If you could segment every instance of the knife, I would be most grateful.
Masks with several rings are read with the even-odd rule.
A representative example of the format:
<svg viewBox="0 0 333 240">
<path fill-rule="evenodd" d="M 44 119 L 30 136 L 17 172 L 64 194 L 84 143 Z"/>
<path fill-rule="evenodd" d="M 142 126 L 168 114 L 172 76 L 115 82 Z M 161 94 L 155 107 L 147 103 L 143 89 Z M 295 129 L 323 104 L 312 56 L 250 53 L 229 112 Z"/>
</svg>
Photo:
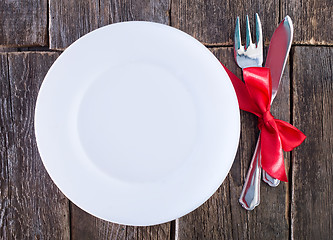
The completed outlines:
<svg viewBox="0 0 333 240">
<path fill-rule="evenodd" d="M 292 42 L 293 36 L 293 26 L 291 18 L 287 15 L 279 25 L 277 29 L 274 32 L 270 44 L 266 60 L 265 67 L 270 68 L 272 83 L 272 102 L 275 97 L 277 93 L 281 79 L 287 60 L 290 50 Z M 263 181 L 270 185 L 270 186 L 275 187 L 279 185 L 280 181 L 272 177 L 267 173 L 263 170 Z"/>
</svg>

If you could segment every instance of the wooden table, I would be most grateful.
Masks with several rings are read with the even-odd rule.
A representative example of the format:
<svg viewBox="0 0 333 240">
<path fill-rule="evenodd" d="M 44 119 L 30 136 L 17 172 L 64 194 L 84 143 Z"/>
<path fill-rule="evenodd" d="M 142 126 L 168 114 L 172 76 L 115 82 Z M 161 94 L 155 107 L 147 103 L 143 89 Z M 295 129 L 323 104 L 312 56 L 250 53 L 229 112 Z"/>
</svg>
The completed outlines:
<svg viewBox="0 0 333 240">
<path fill-rule="evenodd" d="M 0 5 L 0 129 L 0 239 L 176 239 L 183 240 L 200 239 L 333 239 L 333 87 L 332 70 L 333 54 L 332 15 L 333 9 L 331 0 L 260 0 L 256 1 L 182 0 L 145 0 L 141 1 L 117 0 L 1 0 Z M 289 182 L 273 188 L 261 183 L 261 203 L 255 210 L 248 212 L 241 207 L 238 200 L 258 135 L 256 116 L 241 112 L 241 138 L 238 152 L 230 173 L 216 193 L 204 204 L 196 210 L 177 220 L 157 226 L 145 227 L 124 226 L 100 220 L 84 212 L 69 201 L 53 183 L 43 166 L 36 145 L 33 122 L 35 102 L 41 82 L 49 68 L 66 47 L 85 33 L 109 23 L 131 20 L 148 20 L 173 26 L 190 34 L 206 45 L 225 65 L 240 76 L 242 72 L 237 68 L 233 58 L 232 49 L 235 20 L 237 14 L 243 21 L 248 13 L 253 24 L 255 11 L 261 16 L 266 52 L 271 35 L 278 24 L 287 13 L 293 19 L 295 31 L 293 44 L 278 96 L 272 107 L 273 115 L 291 123 L 304 132 L 308 137 L 302 145 L 290 153 L 285 153 Z M 242 20 L 242 31 L 245 25 Z"/>
</svg>

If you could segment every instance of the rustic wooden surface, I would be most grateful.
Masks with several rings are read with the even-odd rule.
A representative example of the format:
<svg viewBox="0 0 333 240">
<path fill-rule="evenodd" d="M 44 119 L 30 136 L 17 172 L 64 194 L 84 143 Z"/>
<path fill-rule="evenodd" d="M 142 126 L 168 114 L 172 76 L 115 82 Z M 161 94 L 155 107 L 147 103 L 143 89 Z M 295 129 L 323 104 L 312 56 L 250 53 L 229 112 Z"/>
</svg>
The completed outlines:
<svg viewBox="0 0 333 240">
<path fill-rule="evenodd" d="M 295 27 L 294 42 L 297 44 L 328 45 L 326 44 L 332 45 L 333 41 L 333 36 L 332 29 L 330 25 L 333 20 L 333 5 L 331 0 L 319 0 L 321 1 L 313 0 L 283 0 L 281 10 L 282 16 L 289 15 L 293 20 Z"/>
<path fill-rule="evenodd" d="M 71 0 L 49 1 L 44 0 L 32 1 L 4 0 L 0 5 L 0 108 L 0 239 L 177 239 L 181 240 L 206 239 L 333 239 L 333 162 L 332 71 L 332 5 L 329 0 L 291 1 L 252 1 L 245 3 L 241 1 L 158 0 L 132 1 L 99 0 L 77 1 Z M 250 160 L 253 153 L 258 135 L 256 119 L 253 115 L 245 112 L 241 112 L 241 139 L 236 159 L 228 176 L 216 193 L 198 209 L 175 221 L 151 227 L 134 227 L 115 224 L 95 218 L 74 205 L 58 190 L 45 171 L 38 153 L 34 136 L 33 117 L 35 102 L 39 87 L 48 69 L 65 48 L 81 36 L 92 30 L 110 23 L 132 20 L 146 20 L 171 25 L 192 35 L 208 46 L 218 59 L 239 76 L 241 72 L 234 63 L 232 50 L 235 16 L 240 15 L 243 34 L 245 14 L 249 14 L 253 27 L 255 11 L 260 13 L 266 46 L 279 21 L 287 14 L 291 15 L 295 26 L 295 41 L 282 81 L 280 91 L 272 106 L 273 116 L 291 122 L 308 136 L 304 143 L 291 153 L 285 154 L 289 183 L 283 183 L 275 189 L 261 182 L 261 204 L 251 212 L 245 211 L 237 202 Z"/>
<path fill-rule="evenodd" d="M 44 46 L 48 44 L 47 23 L 48 23 L 47 4 L 47 0 L 2 0 L 0 3 L 0 45 L 17 46 Z"/>
<path fill-rule="evenodd" d="M 133 1 L 129 0 L 121 1 L 93 0 L 86 1 L 66 0 L 61 0 L 57 1 L 50 1 L 50 49 L 63 49 L 69 46 L 73 42 L 85 34 L 97 28 L 108 24 L 126 21 L 151 21 L 165 24 L 169 24 L 169 16 L 170 0 L 156 1 L 145 0 L 143 1 Z"/>
<path fill-rule="evenodd" d="M 112 239 L 127 240 L 136 239 L 140 240 L 147 239 L 167 239 L 169 240 L 171 236 L 170 223 L 147 227 L 140 227 L 126 226 L 113 223 L 102 220 L 95 217 L 83 211 L 72 203 L 71 211 L 72 235 L 72 239 L 84 240 L 97 239 Z"/>
<path fill-rule="evenodd" d="M 7 54 L 0 54 L 0 75 L 1 79 L 0 86 L 0 99 L 1 103 L 0 108 L 0 126 L 1 130 L 0 139 L 0 199 L 0 212 L 2 213 L 0 219 L 0 238 L 3 239 L 8 238 L 10 233 L 8 227 L 10 222 L 9 215 L 9 205 L 10 207 L 9 191 L 10 185 L 9 178 L 8 161 L 9 155 L 12 155 L 14 151 L 13 136 L 12 117 L 11 108 L 10 91 L 10 87 L 8 79 L 8 67 Z"/>
<path fill-rule="evenodd" d="M 1 53 L 1 102 L 1 163 L 2 167 L 1 196 L 1 213 L 0 226 L 2 230 L 0 236 L 4 239 L 50 239 L 54 236 L 64 239 L 69 239 L 70 228 L 69 221 L 69 202 L 53 183 L 46 172 L 38 153 L 34 133 L 34 115 L 35 103 L 40 85 L 48 69 L 57 57 L 59 53 Z"/>
<path fill-rule="evenodd" d="M 213 0 L 206 1 L 198 0 L 181 0 L 177 1 L 172 1 L 171 18 L 172 25 L 188 33 L 207 45 L 233 45 L 233 34 L 227 34 L 234 32 L 236 16 L 240 17 L 242 29 L 241 28 L 242 33 L 245 33 L 245 16 L 249 14 L 252 28 L 254 31 L 255 13 L 259 13 L 262 24 L 265 42 L 268 42 L 274 31 L 275 27 L 279 22 L 279 1 L 273 0 L 253 0 L 244 2 L 239 0 L 225 0 L 227 1 Z"/>
<path fill-rule="evenodd" d="M 293 122 L 295 126 L 304 130 L 308 137 L 306 142 L 292 153 L 292 209 L 291 213 L 292 235 L 295 239 L 332 239 L 333 225 L 333 157 L 333 75 L 332 67 L 333 59 L 333 48 L 321 47 L 295 47 L 293 57 L 294 68 L 293 73 Z"/>
</svg>

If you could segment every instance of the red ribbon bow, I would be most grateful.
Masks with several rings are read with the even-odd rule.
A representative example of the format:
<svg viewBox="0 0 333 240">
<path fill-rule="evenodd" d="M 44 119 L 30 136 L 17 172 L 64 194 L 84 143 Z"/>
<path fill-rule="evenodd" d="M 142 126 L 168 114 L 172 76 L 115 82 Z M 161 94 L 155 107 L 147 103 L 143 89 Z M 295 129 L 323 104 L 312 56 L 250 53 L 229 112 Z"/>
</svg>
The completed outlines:
<svg viewBox="0 0 333 240">
<path fill-rule="evenodd" d="M 229 70 L 224 66 L 223 66 L 230 78 L 235 89 L 239 104 L 240 109 L 250 112 L 258 116 L 258 127 L 261 131 L 261 165 L 264 170 L 274 178 L 287 182 L 287 178 L 285 170 L 282 148 L 285 151 L 290 151 L 301 144 L 305 140 L 306 136 L 299 130 L 290 124 L 284 121 L 276 119 L 270 114 L 272 87 L 272 82 L 269 68 L 259 67 L 251 67 L 243 69 L 243 73 L 244 83 Z"/>
</svg>

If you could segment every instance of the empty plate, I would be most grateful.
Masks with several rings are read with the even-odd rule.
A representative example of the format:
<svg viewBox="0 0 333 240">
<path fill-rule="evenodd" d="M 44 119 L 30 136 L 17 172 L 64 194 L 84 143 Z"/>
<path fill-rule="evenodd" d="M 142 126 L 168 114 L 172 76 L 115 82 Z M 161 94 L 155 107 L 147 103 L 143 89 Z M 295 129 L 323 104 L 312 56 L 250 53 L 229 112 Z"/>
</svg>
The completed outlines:
<svg viewBox="0 0 333 240">
<path fill-rule="evenodd" d="M 238 145 L 240 126 L 238 103 L 233 87 L 225 71 L 214 55 L 198 41 L 185 33 L 169 26 L 147 22 L 124 22 L 103 27 L 83 36 L 64 51 L 47 73 L 38 96 L 35 115 L 35 127 L 37 143 L 42 160 L 49 174 L 57 186 L 73 203 L 94 216 L 117 223 L 129 225 L 153 225 L 169 221 L 185 215 L 202 204 L 214 193 L 224 180 L 233 162 Z"/>
</svg>

